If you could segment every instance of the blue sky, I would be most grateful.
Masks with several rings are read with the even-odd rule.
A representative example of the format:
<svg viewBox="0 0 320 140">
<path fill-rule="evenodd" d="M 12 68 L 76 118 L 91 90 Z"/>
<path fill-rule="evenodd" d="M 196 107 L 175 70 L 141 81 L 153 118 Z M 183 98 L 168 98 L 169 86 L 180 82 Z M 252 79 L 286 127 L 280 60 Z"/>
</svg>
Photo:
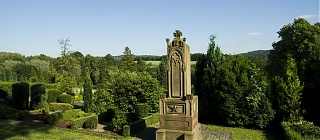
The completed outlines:
<svg viewBox="0 0 320 140">
<path fill-rule="evenodd" d="M 154 55 L 162 55 L 166 53 L 166 38 L 173 39 L 173 33 L 177 28 L 183 32 L 183 37 L 187 37 L 187 42 L 191 48 L 191 53 L 205 53 L 207 49 L 209 41 L 209 37 L 212 33 L 217 36 L 216 42 L 224 53 L 229 54 L 236 54 L 256 50 L 262 50 L 272 49 L 271 42 L 279 41 L 277 31 L 285 25 L 293 22 L 294 18 L 300 17 L 304 17 L 312 24 L 319 22 L 319 0 L 229 0 L 225 1 L 221 0 L 200 0 L 196 1 L 176 0 L 81 0 L 0 0 L 0 51 L 13 52 L 21 53 L 26 56 L 44 54 L 54 57 L 59 56 L 61 51 L 57 40 L 63 38 L 69 37 L 72 45 L 69 49 L 73 51 L 81 51 L 84 55 L 89 54 L 95 56 L 103 56 L 109 53 L 113 55 L 120 55 L 123 53 L 125 46 L 128 46 L 134 54 L 141 55 L 147 54 Z"/>
</svg>

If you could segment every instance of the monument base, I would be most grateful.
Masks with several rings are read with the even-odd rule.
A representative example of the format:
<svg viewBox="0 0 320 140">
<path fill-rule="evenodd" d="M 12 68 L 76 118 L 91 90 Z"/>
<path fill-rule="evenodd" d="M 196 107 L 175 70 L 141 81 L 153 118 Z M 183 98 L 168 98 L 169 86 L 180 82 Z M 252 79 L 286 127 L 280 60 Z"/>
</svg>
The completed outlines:
<svg viewBox="0 0 320 140">
<path fill-rule="evenodd" d="M 191 131 L 174 130 L 170 129 L 160 129 L 156 131 L 156 140 L 196 140 L 200 139 L 201 135 L 200 126 L 201 128 L 200 124 L 196 124 L 198 125 Z"/>
</svg>

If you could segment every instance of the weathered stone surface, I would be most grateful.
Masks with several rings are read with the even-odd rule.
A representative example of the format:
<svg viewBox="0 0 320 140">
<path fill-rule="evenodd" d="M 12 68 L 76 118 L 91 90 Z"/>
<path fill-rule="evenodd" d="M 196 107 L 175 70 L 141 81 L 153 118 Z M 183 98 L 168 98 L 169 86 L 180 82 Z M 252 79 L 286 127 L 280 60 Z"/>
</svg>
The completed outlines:
<svg viewBox="0 0 320 140">
<path fill-rule="evenodd" d="M 182 32 L 178 30 L 174 34 L 174 38 L 172 42 L 170 42 L 170 39 L 166 39 L 167 43 L 168 75 L 168 93 L 160 95 L 159 99 L 160 117 L 160 124 L 159 129 L 156 133 L 156 139 L 159 140 L 178 140 L 176 139 L 189 140 L 198 139 L 200 135 L 200 126 L 198 123 L 198 97 L 191 94 L 191 78 L 190 55 L 190 47 L 186 43 L 186 39 L 179 36 L 182 36 Z"/>
</svg>

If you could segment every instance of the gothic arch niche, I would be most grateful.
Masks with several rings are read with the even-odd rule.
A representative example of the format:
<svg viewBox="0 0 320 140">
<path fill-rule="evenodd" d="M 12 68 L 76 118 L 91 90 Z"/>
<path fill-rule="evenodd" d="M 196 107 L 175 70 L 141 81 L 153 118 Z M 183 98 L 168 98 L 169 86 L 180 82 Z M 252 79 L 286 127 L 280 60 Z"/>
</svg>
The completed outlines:
<svg viewBox="0 0 320 140">
<path fill-rule="evenodd" d="M 183 75 L 182 74 L 182 59 L 181 55 L 178 51 L 174 51 L 171 56 L 171 62 L 170 60 L 171 65 L 170 69 L 171 89 L 171 97 L 176 98 L 182 98 L 182 79 Z"/>
</svg>

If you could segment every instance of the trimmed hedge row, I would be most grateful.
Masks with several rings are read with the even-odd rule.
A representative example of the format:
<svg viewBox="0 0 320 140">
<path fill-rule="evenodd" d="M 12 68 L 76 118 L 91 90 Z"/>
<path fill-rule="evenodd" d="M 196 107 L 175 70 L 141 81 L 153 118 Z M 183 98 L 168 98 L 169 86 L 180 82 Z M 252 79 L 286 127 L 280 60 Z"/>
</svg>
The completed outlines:
<svg viewBox="0 0 320 140">
<path fill-rule="evenodd" d="M 88 116 L 79 118 L 72 120 L 71 127 L 71 129 L 76 129 L 84 127 L 85 128 L 95 129 L 97 127 L 98 121 L 98 116 L 96 115 L 90 115 L 92 116 Z"/>
<path fill-rule="evenodd" d="M 284 132 L 284 136 L 286 140 L 307 140 L 320 139 L 320 127 L 316 126 L 311 122 L 305 121 L 301 121 L 299 122 L 293 122 L 295 123 L 289 122 L 281 122 L 281 125 Z"/>
<path fill-rule="evenodd" d="M 137 104 L 135 108 L 135 113 L 140 117 L 138 118 L 143 118 L 148 116 L 150 108 L 150 106 L 148 104 L 144 103 L 141 103 Z"/>
<path fill-rule="evenodd" d="M 11 107 L 4 104 L 0 104 L 0 118 L 11 119 L 19 119 L 21 120 L 25 118 L 29 113 L 28 111 L 24 110 L 23 111 L 17 110 Z"/>
<path fill-rule="evenodd" d="M 29 84 L 25 82 L 18 82 L 20 83 L 16 83 L 12 84 L 12 96 L 13 102 L 15 109 L 21 110 L 25 110 L 29 108 Z"/>
<path fill-rule="evenodd" d="M 48 97 L 45 86 L 42 84 L 36 84 L 31 86 L 31 98 L 30 105 L 31 109 L 35 110 L 36 109 L 44 108 L 47 103 L 47 99 Z"/>
<path fill-rule="evenodd" d="M 70 110 L 74 108 L 73 105 L 66 103 L 50 103 L 49 106 L 49 110 L 52 111 L 61 110 L 65 111 L 66 110 Z"/>
<path fill-rule="evenodd" d="M 55 123 L 64 121 L 69 120 L 73 120 L 78 118 L 83 117 L 86 115 L 81 109 L 74 109 L 70 110 L 67 110 L 62 112 L 58 112 L 51 114 L 47 116 L 46 115 L 45 121 L 50 124 L 54 124 Z"/>
<path fill-rule="evenodd" d="M 61 91 L 57 89 L 48 89 L 48 103 L 57 102 L 58 97 L 61 93 Z"/>
<path fill-rule="evenodd" d="M 73 100 L 73 97 L 71 95 L 67 94 L 60 94 L 58 97 L 57 101 L 60 103 L 67 103 L 71 104 Z"/>
<path fill-rule="evenodd" d="M 142 130 L 148 126 L 153 124 L 159 122 L 160 114 L 158 113 L 154 113 L 156 114 L 153 114 L 144 118 L 140 119 L 139 120 L 129 124 L 130 125 L 126 125 L 123 127 L 123 131 L 122 135 L 125 136 L 132 136 Z"/>
<path fill-rule="evenodd" d="M 0 82 L 0 89 L 4 90 L 5 91 L 11 95 L 12 95 L 12 85 L 17 82 L 2 82 L 4 81 Z M 58 88 L 58 84 L 49 84 L 45 83 L 44 85 L 45 85 L 47 89 L 56 89 Z M 32 85 L 35 83 L 30 83 L 28 84 Z"/>
</svg>

